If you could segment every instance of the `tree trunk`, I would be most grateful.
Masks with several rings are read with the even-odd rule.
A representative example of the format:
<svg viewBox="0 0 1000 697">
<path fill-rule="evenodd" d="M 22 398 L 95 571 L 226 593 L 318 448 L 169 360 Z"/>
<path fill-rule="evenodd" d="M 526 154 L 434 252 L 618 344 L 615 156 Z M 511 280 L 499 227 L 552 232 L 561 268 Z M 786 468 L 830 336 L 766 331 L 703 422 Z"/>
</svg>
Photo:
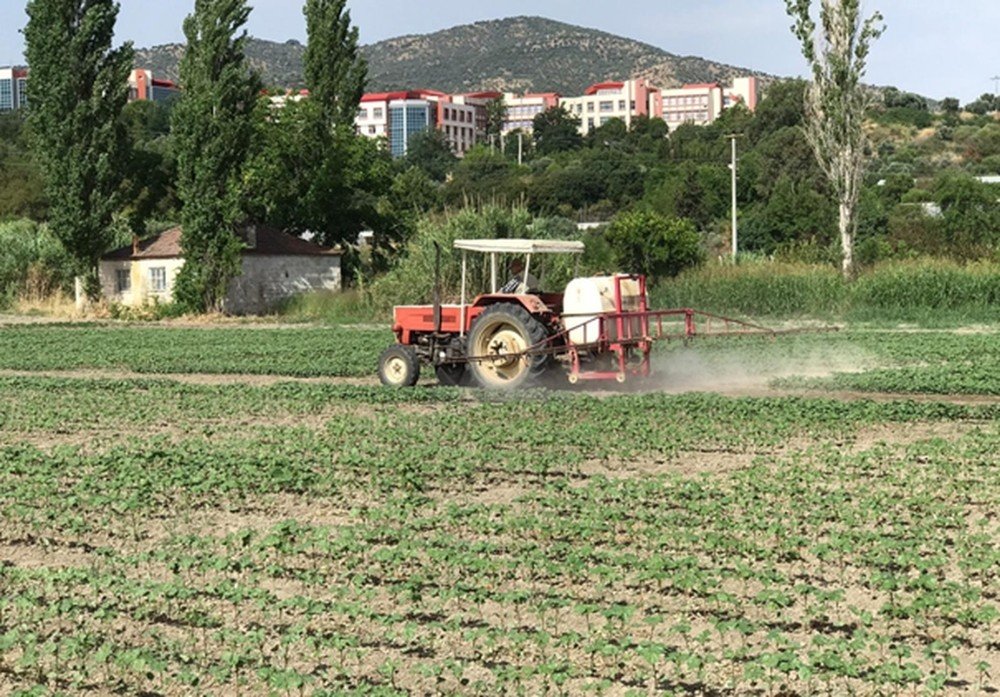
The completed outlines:
<svg viewBox="0 0 1000 697">
<path fill-rule="evenodd" d="M 839 228 L 841 237 L 842 255 L 842 272 L 845 280 L 851 280 L 854 275 L 853 249 L 854 241 L 854 224 L 856 203 L 843 196 L 839 206 Z"/>
</svg>

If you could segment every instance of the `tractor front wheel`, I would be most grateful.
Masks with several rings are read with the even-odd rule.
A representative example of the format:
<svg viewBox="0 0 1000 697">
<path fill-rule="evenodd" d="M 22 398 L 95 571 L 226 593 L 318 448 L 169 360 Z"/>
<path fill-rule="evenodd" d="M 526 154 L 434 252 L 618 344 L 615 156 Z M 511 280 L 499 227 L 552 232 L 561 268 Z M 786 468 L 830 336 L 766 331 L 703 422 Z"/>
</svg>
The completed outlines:
<svg viewBox="0 0 1000 697">
<path fill-rule="evenodd" d="M 378 364 L 378 373 L 381 384 L 392 387 L 412 387 L 418 382 L 420 370 L 420 360 L 414 348 L 410 346 L 400 344 L 396 344 L 389 347 L 381 354 Z"/>
<path fill-rule="evenodd" d="M 544 325 L 521 306 L 510 303 L 502 303 L 487 307 L 471 326 L 467 347 L 471 359 L 470 369 L 478 384 L 486 388 L 501 389 L 514 389 L 539 376 L 549 364 L 549 355 L 542 353 L 531 355 L 525 353 L 529 348 L 542 344 L 548 336 Z"/>
</svg>

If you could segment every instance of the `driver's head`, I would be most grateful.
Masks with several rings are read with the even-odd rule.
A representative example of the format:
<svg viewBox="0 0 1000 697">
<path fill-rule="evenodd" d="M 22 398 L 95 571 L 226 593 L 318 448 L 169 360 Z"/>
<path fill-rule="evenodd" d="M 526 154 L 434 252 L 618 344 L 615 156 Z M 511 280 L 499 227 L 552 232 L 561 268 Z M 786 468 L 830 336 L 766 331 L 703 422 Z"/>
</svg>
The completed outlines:
<svg viewBox="0 0 1000 697">
<path fill-rule="evenodd" d="M 508 265 L 508 269 L 511 274 L 519 274 L 523 272 L 524 268 L 524 263 L 522 259 L 518 257 L 516 257 L 510 261 Z"/>
</svg>

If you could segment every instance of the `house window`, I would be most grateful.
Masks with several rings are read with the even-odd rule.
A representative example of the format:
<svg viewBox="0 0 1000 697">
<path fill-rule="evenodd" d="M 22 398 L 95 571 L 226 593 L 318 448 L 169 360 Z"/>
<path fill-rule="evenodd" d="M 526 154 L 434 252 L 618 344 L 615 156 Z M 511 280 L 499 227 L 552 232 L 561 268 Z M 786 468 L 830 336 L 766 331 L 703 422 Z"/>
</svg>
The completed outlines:
<svg viewBox="0 0 1000 697">
<path fill-rule="evenodd" d="M 601 101 L 599 106 L 600 112 L 610 112 L 614 110 L 614 101 Z"/>
<path fill-rule="evenodd" d="M 594 103 L 592 102 L 587 102 L 587 112 L 589 113 L 593 113 L 594 111 Z"/>
<path fill-rule="evenodd" d="M 377 127 L 373 125 L 368 126 L 368 131 L 369 135 L 375 135 L 377 132 Z"/>
<path fill-rule="evenodd" d="M 363 108 L 360 108 L 357 113 L 357 118 L 360 120 L 365 120 L 367 117 L 367 110 Z"/>
<path fill-rule="evenodd" d="M 619 112 L 620 111 L 625 111 L 626 105 L 626 101 L 624 100 L 619 100 L 618 105 Z M 634 110 L 634 105 L 633 108 Z"/>
<path fill-rule="evenodd" d="M 384 113 L 382 108 L 380 107 L 376 107 L 373 111 L 373 118 L 378 119 L 382 119 Z"/>
<path fill-rule="evenodd" d="M 131 276 L 130 269 L 116 269 L 115 274 L 116 284 L 115 282 L 116 292 L 120 293 L 129 292 L 131 289 Z"/>
<path fill-rule="evenodd" d="M 153 292 L 165 292 L 167 287 L 166 280 L 166 267 L 153 267 L 149 269 L 149 280 L 150 290 Z"/>
</svg>

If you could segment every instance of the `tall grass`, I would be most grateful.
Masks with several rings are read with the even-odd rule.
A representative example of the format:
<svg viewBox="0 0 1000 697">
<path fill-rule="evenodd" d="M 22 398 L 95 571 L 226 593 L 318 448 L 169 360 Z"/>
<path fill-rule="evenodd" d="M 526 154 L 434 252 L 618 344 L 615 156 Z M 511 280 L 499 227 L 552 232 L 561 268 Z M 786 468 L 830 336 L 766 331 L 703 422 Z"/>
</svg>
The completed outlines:
<svg viewBox="0 0 1000 697">
<path fill-rule="evenodd" d="M 735 265 L 726 263 L 711 263 L 684 273 L 655 287 L 651 295 L 651 304 L 658 307 L 691 307 L 717 313 L 759 316 L 797 316 L 804 315 L 826 317 L 840 315 L 847 301 L 848 290 L 837 270 L 828 266 L 797 263 L 761 261 L 752 260 Z"/>
<path fill-rule="evenodd" d="M 8 308 L 18 299 L 41 300 L 69 286 L 71 280 L 69 259 L 61 243 L 51 234 L 46 226 L 27 220 L 0 223 L 0 307 Z"/>
<path fill-rule="evenodd" d="M 865 321 L 910 321 L 933 324 L 975 321 L 1000 322 L 1000 265 L 986 262 L 965 264 L 939 259 L 921 259 L 912 261 L 888 262 L 869 268 L 851 283 L 845 282 L 835 268 L 829 266 L 763 261 L 742 262 L 737 265 L 718 263 L 691 270 L 655 288 L 651 303 L 660 307 L 691 307 L 724 314 L 772 317 L 804 317 L 835 318 Z"/>
</svg>

